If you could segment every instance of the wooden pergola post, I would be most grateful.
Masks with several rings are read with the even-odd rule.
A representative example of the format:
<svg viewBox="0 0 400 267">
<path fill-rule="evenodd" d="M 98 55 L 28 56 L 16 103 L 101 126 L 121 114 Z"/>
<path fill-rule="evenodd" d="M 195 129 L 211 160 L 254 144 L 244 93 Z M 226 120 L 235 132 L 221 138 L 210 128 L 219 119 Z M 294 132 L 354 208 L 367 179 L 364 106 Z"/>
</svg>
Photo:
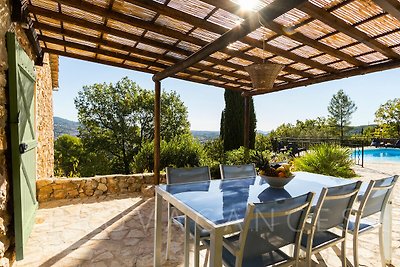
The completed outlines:
<svg viewBox="0 0 400 267">
<path fill-rule="evenodd" d="M 247 160 L 249 156 L 249 142 L 250 124 L 250 96 L 246 96 L 248 95 L 244 96 L 244 140 L 245 156 Z"/>
<path fill-rule="evenodd" d="M 154 185 L 158 185 L 160 181 L 160 116 L 161 110 L 160 112 L 161 106 L 161 82 L 157 80 L 153 82 L 155 82 L 155 90 L 154 111 Z"/>
</svg>

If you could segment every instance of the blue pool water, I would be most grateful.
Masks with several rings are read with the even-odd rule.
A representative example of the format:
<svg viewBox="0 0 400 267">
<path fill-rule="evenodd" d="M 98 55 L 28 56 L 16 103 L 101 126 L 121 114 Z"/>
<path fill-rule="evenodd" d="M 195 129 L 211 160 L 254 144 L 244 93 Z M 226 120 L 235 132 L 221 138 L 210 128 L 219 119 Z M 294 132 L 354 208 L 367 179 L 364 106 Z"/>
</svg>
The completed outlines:
<svg viewBox="0 0 400 267">
<path fill-rule="evenodd" d="M 364 149 L 364 158 L 365 162 L 393 162 L 400 163 L 400 148 L 372 148 L 368 149 Z"/>
</svg>

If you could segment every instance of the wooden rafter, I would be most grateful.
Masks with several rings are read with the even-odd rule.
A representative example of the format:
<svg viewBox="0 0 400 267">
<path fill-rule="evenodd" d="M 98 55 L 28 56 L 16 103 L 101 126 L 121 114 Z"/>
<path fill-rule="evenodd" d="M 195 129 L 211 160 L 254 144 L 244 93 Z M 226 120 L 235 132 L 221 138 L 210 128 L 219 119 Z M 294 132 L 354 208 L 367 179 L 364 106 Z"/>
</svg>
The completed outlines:
<svg viewBox="0 0 400 267">
<path fill-rule="evenodd" d="M 308 14 L 313 17 L 336 29 L 341 32 L 342 32 L 373 49 L 390 58 L 400 58 L 400 55 L 396 53 L 389 48 L 374 39 L 371 38 L 366 34 L 353 27 L 325 10 L 314 5 L 310 3 L 305 3 L 300 9 Z"/>
<path fill-rule="evenodd" d="M 160 26 L 150 22 L 144 22 L 126 15 L 122 15 L 117 12 L 109 10 L 87 2 L 81 3 L 81 0 L 55 0 L 60 3 L 102 16 L 136 27 L 168 36 L 198 45 L 202 47 L 208 44 L 207 42 L 171 29 Z M 327 72 L 336 72 L 336 70 L 323 64 L 301 57 L 297 55 L 271 45 L 265 45 L 265 49 L 275 54 L 281 55 L 294 61 L 301 62 L 314 68 L 321 69 Z M 208 28 L 212 26 L 210 30 L 219 34 L 226 33 L 227 29 L 217 25 L 205 21 L 202 25 L 197 17 L 186 14 L 188 15 L 180 15 L 190 20 L 195 26 Z M 237 58 L 255 62 L 261 62 L 262 59 L 243 53 L 240 51 L 235 51 L 225 48 L 220 51 Z M 141 1 L 137 4 L 141 4 L 145 7 L 151 7 L 162 14 L 173 16 L 181 13 L 180 11 L 176 14 L 168 7 L 154 3 L 147 3 L 145 6 Z M 263 48 L 263 42 L 247 37 L 245 39 L 247 43 L 255 47 Z M 291 68 L 286 68 L 287 71 L 294 74 L 307 77 L 307 74 Z M 53 15 L 54 18 L 60 18 L 61 21 L 65 19 L 65 13 L 60 17 Z M 38 9 L 36 13 L 41 14 Z M 73 19 L 68 21 L 72 23 Z M 101 28 L 99 32 L 103 32 Z"/>
<path fill-rule="evenodd" d="M 88 56 L 80 55 L 76 54 L 48 48 L 44 48 L 43 51 L 52 54 L 57 54 L 62 56 L 69 57 L 82 60 L 101 64 L 108 65 L 116 67 L 129 69 L 137 71 L 152 74 L 158 73 L 156 71 L 148 69 L 144 69 L 124 64 L 100 59 L 93 58 Z M 221 85 L 210 81 L 202 81 L 188 77 L 183 78 L 179 76 L 174 75 L 173 78 L 191 81 L 197 83 L 213 86 L 221 88 Z M 243 91 L 238 87 L 234 87 L 225 85 L 222 87 L 232 90 L 239 91 Z"/>
<path fill-rule="evenodd" d="M 356 66 L 364 66 L 368 65 L 361 61 L 354 58 L 347 54 L 337 50 L 329 46 L 319 42 L 306 36 L 299 32 L 289 33 L 283 29 L 282 25 L 279 24 L 273 21 L 269 22 L 265 21 L 260 15 L 260 19 L 264 26 L 270 29 L 279 35 L 283 35 L 288 37 L 303 44 L 314 48 L 348 62 Z M 239 12 L 239 6 L 234 4 L 226 4 L 226 2 L 220 1 L 216 3 L 214 1 L 213 3 L 222 9 L 236 14 L 241 16 L 242 18 L 246 16 L 258 16 L 254 11 Z M 252 39 L 249 37 L 244 37 L 247 39 Z M 273 36 L 271 39 L 275 38 L 277 36 Z M 213 2 L 211 1 L 207 1 L 208 3 Z M 137 1 L 135 0 L 129 0 L 132 1 Z M 296 49 L 296 47 L 292 49 Z M 306 64 L 308 63 L 302 62 Z"/>
<path fill-rule="evenodd" d="M 164 69 L 168 67 L 168 65 L 133 56 L 119 53 L 117 52 L 106 50 L 99 48 L 76 43 L 62 40 L 54 38 L 43 36 L 39 36 L 39 40 L 50 43 L 54 44 L 63 45 L 68 48 L 68 47 L 81 50 L 103 55 L 129 61 L 136 62 L 140 64 L 149 65 L 155 66 L 155 67 Z M 217 77 L 200 72 L 197 72 L 188 70 L 184 70 L 183 73 L 188 73 L 186 74 L 194 75 L 208 79 L 214 79 Z M 239 84 L 243 86 L 251 86 L 251 81 L 245 82 L 247 83 L 235 81 Z M 218 79 L 226 83 L 233 82 L 230 80 L 222 77 L 218 77 Z"/>
<path fill-rule="evenodd" d="M 363 75 L 374 72 L 391 69 L 398 68 L 400 67 L 400 60 L 393 60 L 388 62 L 387 62 L 370 67 L 353 69 L 353 70 L 342 72 L 334 75 L 324 76 L 297 82 L 296 82 L 293 87 L 293 83 L 290 87 L 289 85 L 279 85 L 274 87 L 274 91 L 280 91 L 288 89 L 297 87 L 308 86 L 314 84 L 335 80 L 351 77 L 359 75 Z M 252 96 L 256 95 L 265 94 L 265 91 L 254 91 L 250 92 L 243 92 L 242 95 L 248 95 Z"/>
<path fill-rule="evenodd" d="M 258 17 L 247 17 L 241 24 L 230 30 L 214 41 L 210 43 L 183 61 L 176 65 L 172 66 L 165 70 L 153 76 L 153 80 L 158 81 L 176 73 L 183 69 L 187 68 L 209 56 L 209 55 L 218 51 L 232 43 L 242 38 L 256 29 L 260 27 Z M 307 0 L 293 0 L 289 2 L 281 0 L 276 0 L 258 12 L 263 15 L 265 19 L 273 21 L 272 20 L 285 13 L 293 8 L 302 4 Z"/>
<path fill-rule="evenodd" d="M 136 54 L 151 58 L 154 58 L 154 60 L 159 59 L 173 63 L 177 63 L 179 60 L 171 56 L 165 55 L 160 55 L 160 54 L 133 47 L 119 43 L 104 39 L 102 39 L 71 30 L 62 29 L 52 26 L 36 22 L 34 23 L 35 27 L 52 33 L 61 34 L 71 38 L 98 44 L 122 51 L 126 51 L 130 53 Z M 228 72 L 223 70 L 219 70 L 202 64 L 197 64 L 192 67 L 207 71 L 214 72 L 220 75 L 225 75 L 234 77 L 238 79 L 247 80 L 250 78 L 248 76 L 242 75 L 232 72 Z M 54 38 L 47 38 L 40 36 L 39 38 L 47 42 L 47 40 L 53 40 Z M 283 77 L 281 79 L 288 82 L 294 81 Z"/>
<path fill-rule="evenodd" d="M 376 4 L 380 6 L 381 8 L 394 17 L 398 20 L 400 20 L 400 4 L 398 1 L 392 0 L 373 0 Z"/>
<path fill-rule="evenodd" d="M 168 44 L 160 42 L 147 38 L 136 35 L 120 30 L 116 29 L 103 25 L 98 24 L 81 19 L 72 17 L 65 14 L 59 14 L 59 13 L 30 5 L 29 9 L 37 14 L 50 17 L 76 25 L 82 25 L 91 29 L 101 32 L 105 32 L 122 38 L 144 43 L 145 44 L 163 49 L 168 51 L 172 51 L 183 55 L 188 56 L 192 54 L 192 52 L 184 50 Z M 227 49 L 223 51 L 233 56 L 240 57 L 246 60 L 256 62 L 262 62 L 262 59 L 257 57 L 241 53 L 237 51 Z M 214 58 L 208 57 L 210 58 L 205 59 L 219 65 L 226 65 L 231 68 L 236 69 L 243 69 L 243 66 L 238 65 L 234 64 L 229 64 L 229 62 L 220 60 L 216 61 Z M 306 77 L 312 77 L 312 75 L 306 73 L 289 67 L 287 67 L 286 71 L 294 74 Z"/>
<path fill-rule="evenodd" d="M 400 57 L 400 11 L 400 4 L 395 0 L 371 0 L 376 4 L 367 4 L 363 1 L 355 0 L 346 0 L 335 2 L 320 0 L 307 1 L 296 8 L 287 7 L 277 19 L 264 18 L 263 13 L 265 9 L 277 7 L 279 2 L 294 3 L 301 0 L 286 1 L 276 0 L 262 8 L 259 15 L 253 11 L 244 11 L 232 0 L 177 0 L 160 2 L 153 0 L 126 0 L 120 1 L 104 0 L 100 2 L 76 0 L 36 0 L 29 2 L 30 17 L 44 51 L 86 60 L 116 66 L 159 75 L 171 66 L 189 60 L 203 51 L 228 33 L 235 29 L 235 21 L 239 19 L 252 21 L 252 24 L 240 24 L 248 29 L 251 34 L 236 35 L 230 42 L 223 43 L 213 54 L 211 49 L 198 62 L 172 76 L 181 79 L 237 90 L 247 90 L 251 93 L 250 78 L 244 70 L 244 66 L 265 61 L 285 63 L 285 69 L 280 73 L 274 86 L 274 90 L 281 90 L 395 67 Z M 263 29 L 257 29 L 261 24 L 267 28 L 265 38 Z M 366 28 L 372 25 L 377 28 Z"/>
</svg>

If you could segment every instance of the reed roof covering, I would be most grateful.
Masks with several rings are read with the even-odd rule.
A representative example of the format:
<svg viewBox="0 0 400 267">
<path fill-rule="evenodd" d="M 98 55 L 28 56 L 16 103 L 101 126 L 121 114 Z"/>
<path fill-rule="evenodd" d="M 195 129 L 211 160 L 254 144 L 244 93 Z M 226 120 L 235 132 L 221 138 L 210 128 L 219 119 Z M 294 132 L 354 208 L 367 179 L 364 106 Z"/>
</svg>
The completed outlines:
<svg viewBox="0 0 400 267">
<path fill-rule="evenodd" d="M 253 88 L 250 79 L 243 67 L 256 63 L 267 61 L 284 64 L 285 68 L 280 73 L 274 84 L 275 91 L 331 80 L 393 68 L 400 66 L 400 0 L 313 0 L 303 1 L 272 20 L 268 20 L 256 13 L 274 2 L 279 1 L 284 4 L 297 1 L 277 0 L 259 0 L 255 9 L 248 11 L 241 9 L 236 0 L 57 0 L 28 0 L 28 9 L 41 46 L 44 52 L 156 74 L 182 61 L 219 38 L 228 31 L 241 26 L 243 22 L 250 18 L 257 18 L 260 22 L 245 36 L 229 44 L 193 65 L 173 75 L 172 77 L 229 89 L 249 91 Z"/>
</svg>

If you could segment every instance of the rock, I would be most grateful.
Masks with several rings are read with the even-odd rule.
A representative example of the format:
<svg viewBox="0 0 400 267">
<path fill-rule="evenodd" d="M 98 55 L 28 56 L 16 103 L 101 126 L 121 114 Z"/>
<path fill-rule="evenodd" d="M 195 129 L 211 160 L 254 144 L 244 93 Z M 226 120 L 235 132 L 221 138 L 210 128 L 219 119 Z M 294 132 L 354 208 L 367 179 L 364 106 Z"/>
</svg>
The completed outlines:
<svg viewBox="0 0 400 267">
<path fill-rule="evenodd" d="M 141 194 L 142 192 L 143 196 L 148 197 L 153 197 L 155 194 L 155 190 L 154 185 L 147 185 L 145 184 L 141 186 Z"/>
<path fill-rule="evenodd" d="M 66 192 L 63 190 L 55 190 L 53 194 L 54 198 L 57 199 L 65 199 L 66 195 Z"/>
<path fill-rule="evenodd" d="M 36 182 L 36 184 L 37 188 L 41 188 L 53 183 L 53 180 L 51 179 L 38 179 Z"/>
<path fill-rule="evenodd" d="M 94 193 L 95 192 L 91 189 L 86 189 L 85 191 L 85 195 L 88 196 L 92 196 Z"/>
<path fill-rule="evenodd" d="M 40 187 L 38 191 L 39 193 L 40 194 L 49 194 L 53 192 L 53 187 L 51 185 L 47 185 L 47 186 L 41 188 Z"/>
<path fill-rule="evenodd" d="M 93 194 L 95 196 L 99 196 L 103 194 L 103 191 L 99 190 L 95 190 Z"/>
<path fill-rule="evenodd" d="M 49 193 L 42 193 L 40 192 L 37 196 L 38 203 L 39 202 L 44 202 L 49 201 L 51 197 L 50 198 L 51 194 Z"/>
<path fill-rule="evenodd" d="M 78 196 L 79 194 L 78 190 L 74 189 L 75 190 L 71 190 L 67 191 L 67 196 L 71 198 L 74 198 Z"/>
<path fill-rule="evenodd" d="M 97 188 L 97 189 L 102 191 L 105 192 L 106 192 L 108 188 L 107 187 L 104 183 L 100 183 Z"/>
</svg>

